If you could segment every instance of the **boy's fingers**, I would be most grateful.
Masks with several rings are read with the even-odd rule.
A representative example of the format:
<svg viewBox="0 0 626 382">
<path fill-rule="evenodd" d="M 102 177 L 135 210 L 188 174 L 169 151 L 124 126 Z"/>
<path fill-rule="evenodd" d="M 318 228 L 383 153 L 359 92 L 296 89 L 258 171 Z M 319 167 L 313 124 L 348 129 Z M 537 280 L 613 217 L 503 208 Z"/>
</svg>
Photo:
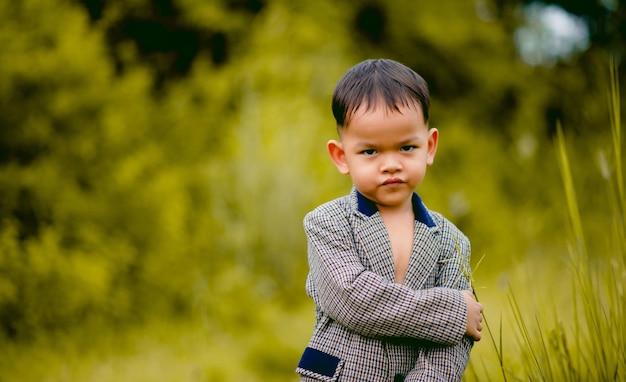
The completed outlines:
<svg viewBox="0 0 626 382">
<path fill-rule="evenodd" d="M 471 291 L 467 290 L 463 290 L 462 292 L 467 296 L 470 297 L 475 301 L 476 301 L 476 299 L 474 295 Z"/>
<path fill-rule="evenodd" d="M 476 330 L 470 334 L 471 339 L 477 342 L 480 341 L 481 337 L 481 335 L 480 331 Z"/>
</svg>

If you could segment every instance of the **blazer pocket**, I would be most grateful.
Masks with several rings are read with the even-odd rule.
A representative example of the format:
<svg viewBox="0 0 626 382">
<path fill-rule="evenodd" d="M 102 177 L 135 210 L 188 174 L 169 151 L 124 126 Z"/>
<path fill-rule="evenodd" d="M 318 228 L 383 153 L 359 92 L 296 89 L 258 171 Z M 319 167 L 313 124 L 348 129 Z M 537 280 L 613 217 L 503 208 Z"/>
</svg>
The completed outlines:
<svg viewBox="0 0 626 382">
<path fill-rule="evenodd" d="M 298 374 L 321 381 L 330 382 L 337 381 L 344 362 L 339 358 L 316 349 L 309 347 L 307 347 L 304 352 L 296 370 Z"/>
</svg>

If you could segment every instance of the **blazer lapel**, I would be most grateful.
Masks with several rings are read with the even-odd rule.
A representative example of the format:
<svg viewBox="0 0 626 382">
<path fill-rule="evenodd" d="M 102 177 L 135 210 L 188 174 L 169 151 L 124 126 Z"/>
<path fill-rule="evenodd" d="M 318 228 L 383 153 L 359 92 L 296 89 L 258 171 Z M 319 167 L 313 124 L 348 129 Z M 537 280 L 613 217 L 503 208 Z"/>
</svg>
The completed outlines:
<svg viewBox="0 0 626 382">
<path fill-rule="evenodd" d="M 371 216 L 362 216 L 362 219 L 357 219 L 355 230 L 355 241 L 358 251 L 363 263 L 372 271 L 386 278 L 390 281 L 394 281 L 395 277 L 393 259 L 390 240 L 384 223 L 379 213 L 376 213 Z"/>
<path fill-rule="evenodd" d="M 440 233 L 436 227 L 429 227 L 420 222 L 416 221 L 414 229 L 414 238 L 413 249 L 404 283 L 404 284 L 412 289 L 418 289 L 427 288 L 435 286 L 436 276 L 435 268 L 437 265 L 441 248 L 438 235 Z"/>
</svg>

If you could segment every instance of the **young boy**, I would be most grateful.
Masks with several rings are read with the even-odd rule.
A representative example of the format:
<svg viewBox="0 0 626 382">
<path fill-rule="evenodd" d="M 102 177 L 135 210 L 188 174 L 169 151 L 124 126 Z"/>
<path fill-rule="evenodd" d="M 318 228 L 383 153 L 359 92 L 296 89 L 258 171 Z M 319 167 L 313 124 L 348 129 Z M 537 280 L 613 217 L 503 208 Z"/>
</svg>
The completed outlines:
<svg viewBox="0 0 626 382">
<path fill-rule="evenodd" d="M 366 60 L 352 68 L 339 80 L 334 91 L 332 107 L 340 139 L 328 141 L 327 147 L 332 160 L 340 173 L 351 176 L 353 187 L 349 195 L 321 205 L 305 217 L 304 224 L 308 242 L 309 275 L 307 279 L 307 292 L 317 306 L 314 332 L 297 368 L 301 381 L 459 381 L 468 361 L 473 342 L 480 340 L 482 327 L 482 305 L 475 301 L 463 269 L 469 270 L 470 243 L 466 236 L 440 214 L 428 210 L 414 191 L 424 178 L 427 167 L 433 163 L 439 136 L 438 130 L 428 126 L 429 97 L 426 83 L 417 73 L 394 60 Z"/>
</svg>

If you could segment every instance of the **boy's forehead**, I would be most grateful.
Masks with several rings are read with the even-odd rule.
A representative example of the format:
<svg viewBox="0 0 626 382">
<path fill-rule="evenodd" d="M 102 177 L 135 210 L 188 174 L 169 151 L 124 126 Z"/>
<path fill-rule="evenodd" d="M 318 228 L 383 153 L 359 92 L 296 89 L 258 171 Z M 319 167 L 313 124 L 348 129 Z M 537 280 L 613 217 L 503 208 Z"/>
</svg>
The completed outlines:
<svg viewBox="0 0 626 382">
<path fill-rule="evenodd" d="M 361 140 L 366 136 L 372 137 L 381 135 L 391 139 L 393 137 L 387 135 L 391 132 L 390 128 L 397 133 L 399 131 L 396 127 L 401 126 L 402 134 L 407 134 L 411 135 L 422 129 L 428 130 L 428 122 L 424 120 L 421 107 L 399 105 L 397 110 L 382 104 L 374 108 L 368 109 L 364 107 L 354 112 L 353 115 L 343 127 L 338 126 L 338 132 L 339 136 L 342 141 L 349 136 L 353 138 L 360 137 Z"/>
</svg>

